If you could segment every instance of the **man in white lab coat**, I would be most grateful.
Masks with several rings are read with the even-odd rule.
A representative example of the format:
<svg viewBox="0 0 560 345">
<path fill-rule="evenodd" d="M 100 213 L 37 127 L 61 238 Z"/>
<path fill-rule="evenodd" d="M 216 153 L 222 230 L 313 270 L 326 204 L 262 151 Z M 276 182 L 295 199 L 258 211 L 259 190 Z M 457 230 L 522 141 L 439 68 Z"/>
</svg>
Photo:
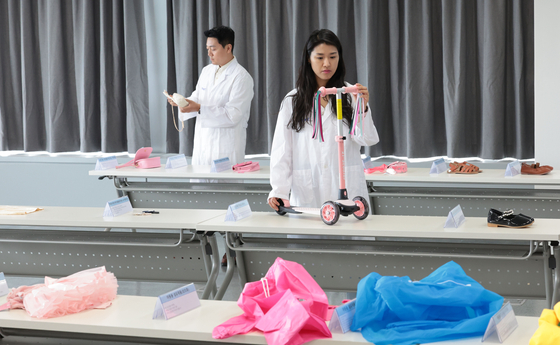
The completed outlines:
<svg viewBox="0 0 560 345">
<path fill-rule="evenodd" d="M 219 26 L 204 32 L 207 39 L 206 47 L 211 63 L 202 70 L 194 92 L 187 99 L 188 105 L 180 109 L 181 113 L 196 113 L 196 120 L 192 160 L 192 165 L 211 165 L 213 160 L 228 157 L 232 165 L 243 162 L 245 154 L 247 124 L 250 114 L 250 106 L 254 93 L 253 89 L 254 85 L 252 78 L 245 68 L 240 65 L 233 54 L 234 42 L 234 32 L 230 27 Z"/>
<path fill-rule="evenodd" d="M 228 157 L 232 165 L 243 162 L 245 154 L 246 140 L 246 130 L 250 113 L 250 107 L 254 92 L 254 85 L 252 77 L 238 62 L 233 53 L 235 35 L 231 28 L 224 26 L 219 26 L 204 32 L 207 38 L 206 47 L 211 64 L 203 68 L 194 91 L 187 99 L 188 105 L 179 109 L 185 118 L 191 118 L 193 112 L 197 113 L 194 137 L 192 160 L 192 165 L 211 165 L 213 160 Z M 227 265 L 226 255 L 224 254 L 221 265 Z M 172 105 L 176 106 L 175 102 L 169 101 Z"/>
</svg>

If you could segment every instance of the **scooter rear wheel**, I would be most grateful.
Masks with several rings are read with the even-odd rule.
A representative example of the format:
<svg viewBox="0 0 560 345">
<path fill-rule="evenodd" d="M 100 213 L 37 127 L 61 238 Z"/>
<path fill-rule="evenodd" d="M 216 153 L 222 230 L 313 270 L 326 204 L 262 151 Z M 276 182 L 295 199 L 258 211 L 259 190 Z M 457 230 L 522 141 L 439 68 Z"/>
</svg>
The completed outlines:
<svg viewBox="0 0 560 345">
<path fill-rule="evenodd" d="M 321 218 L 325 224 L 330 225 L 331 225 L 335 224 L 338 220 L 340 216 L 340 211 L 338 207 L 335 203 L 331 201 L 326 201 L 321 208 L 321 215 L 320 213 Z"/>
<path fill-rule="evenodd" d="M 364 198 L 360 196 L 356 196 L 353 200 L 355 204 L 359 207 L 359 210 L 353 213 L 355 217 L 359 220 L 363 220 L 367 218 L 369 214 L 369 207 L 368 203 L 365 198 Z"/>
</svg>

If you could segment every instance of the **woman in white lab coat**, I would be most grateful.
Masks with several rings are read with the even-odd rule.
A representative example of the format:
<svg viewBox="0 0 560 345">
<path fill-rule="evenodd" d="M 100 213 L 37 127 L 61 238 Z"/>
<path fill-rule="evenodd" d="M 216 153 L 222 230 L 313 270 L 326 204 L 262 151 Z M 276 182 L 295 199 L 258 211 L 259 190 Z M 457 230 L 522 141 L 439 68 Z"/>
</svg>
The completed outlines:
<svg viewBox="0 0 560 345">
<path fill-rule="evenodd" d="M 337 142 L 336 97 L 332 95 L 321 99 L 322 115 L 322 126 L 325 142 L 312 138 L 313 128 L 311 123 L 313 98 L 320 87 L 341 87 L 346 86 L 344 82 L 345 70 L 341 44 L 337 36 L 329 30 L 324 29 L 313 32 L 304 47 L 301 65 L 295 89 L 288 93 L 281 104 L 273 140 L 270 165 L 272 190 L 269 195 L 268 202 L 273 209 L 278 210 L 278 197 L 286 206 L 319 207 L 326 201 L 338 199 L 339 187 L 338 156 Z M 380 140 L 367 105 L 364 117 L 363 132 L 358 135 L 348 135 L 344 142 L 346 162 L 346 189 L 350 200 L 356 196 L 361 196 L 368 199 L 368 195 L 360 152 L 361 146 L 368 146 L 376 144 Z M 342 94 L 344 132 L 348 133 L 356 101 L 351 95 Z M 369 99 L 367 87 L 357 83 L 366 105 Z"/>
</svg>

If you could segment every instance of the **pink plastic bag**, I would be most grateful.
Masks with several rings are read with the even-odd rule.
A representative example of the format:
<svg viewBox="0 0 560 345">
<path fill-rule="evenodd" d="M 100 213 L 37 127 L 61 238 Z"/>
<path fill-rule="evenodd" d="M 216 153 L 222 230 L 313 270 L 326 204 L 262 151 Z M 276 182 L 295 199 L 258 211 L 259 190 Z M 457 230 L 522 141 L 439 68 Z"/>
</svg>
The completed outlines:
<svg viewBox="0 0 560 345">
<path fill-rule="evenodd" d="M 395 174 L 406 173 L 407 171 L 407 163 L 402 161 L 398 161 L 394 162 L 389 164 L 390 165 L 383 164 L 374 168 L 364 169 L 365 174 L 370 174 L 378 172 L 381 173 L 390 173 Z M 394 171 L 387 170 L 390 168 L 394 169 L 392 170 Z"/>
<path fill-rule="evenodd" d="M 24 308 L 30 316 L 38 318 L 47 318 L 56 317 L 79 312 L 84 310 L 98 308 L 96 309 L 107 308 L 116 297 L 118 285 L 117 280 L 113 273 L 105 271 L 105 267 L 98 267 L 78 272 L 67 277 L 56 279 L 45 277 L 45 284 L 39 284 L 32 286 L 22 286 L 11 291 L 7 298 L 11 309 Z"/>
<path fill-rule="evenodd" d="M 141 169 L 156 168 L 161 166 L 160 158 L 156 157 L 148 158 L 152 151 L 152 147 L 144 147 L 137 150 L 134 159 L 124 164 L 120 165 L 116 167 L 117 169 L 122 168 L 129 166 L 134 166 Z"/>
<path fill-rule="evenodd" d="M 249 162 L 245 162 L 237 164 L 232 167 L 233 170 L 239 173 L 242 173 L 256 171 L 260 170 L 260 166 L 258 162 L 257 162 L 247 161 Z"/>
<path fill-rule="evenodd" d="M 214 328 L 213 333 L 213 339 L 223 339 L 238 334 L 243 334 L 257 330 L 263 331 L 268 343 L 277 345 L 284 344 L 298 345 L 316 339 L 333 337 L 325 324 L 328 308 L 328 300 L 323 290 L 300 264 L 278 258 L 260 282 L 247 283 L 238 301 L 239 306 L 245 313 L 233 318 Z"/>
</svg>

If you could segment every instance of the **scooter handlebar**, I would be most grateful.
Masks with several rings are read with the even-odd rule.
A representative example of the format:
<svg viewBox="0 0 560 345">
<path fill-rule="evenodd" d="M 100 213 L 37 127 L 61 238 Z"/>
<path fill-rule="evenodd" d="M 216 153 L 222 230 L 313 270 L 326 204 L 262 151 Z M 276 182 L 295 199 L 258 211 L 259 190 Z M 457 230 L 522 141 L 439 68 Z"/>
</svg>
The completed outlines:
<svg viewBox="0 0 560 345">
<path fill-rule="evenodd" d="M 347 93 L 358 94 L 359 90 L 357 86 L 353 85 L 354 86 L 350 86 L 339 88 L 335 88 L 337 87 L 330 88 L 320 87 L 319 90 L 321 97 L 323 97 L 330 94 L 336 94 L 339 90 L 343 93 Z"/>
</svg>

